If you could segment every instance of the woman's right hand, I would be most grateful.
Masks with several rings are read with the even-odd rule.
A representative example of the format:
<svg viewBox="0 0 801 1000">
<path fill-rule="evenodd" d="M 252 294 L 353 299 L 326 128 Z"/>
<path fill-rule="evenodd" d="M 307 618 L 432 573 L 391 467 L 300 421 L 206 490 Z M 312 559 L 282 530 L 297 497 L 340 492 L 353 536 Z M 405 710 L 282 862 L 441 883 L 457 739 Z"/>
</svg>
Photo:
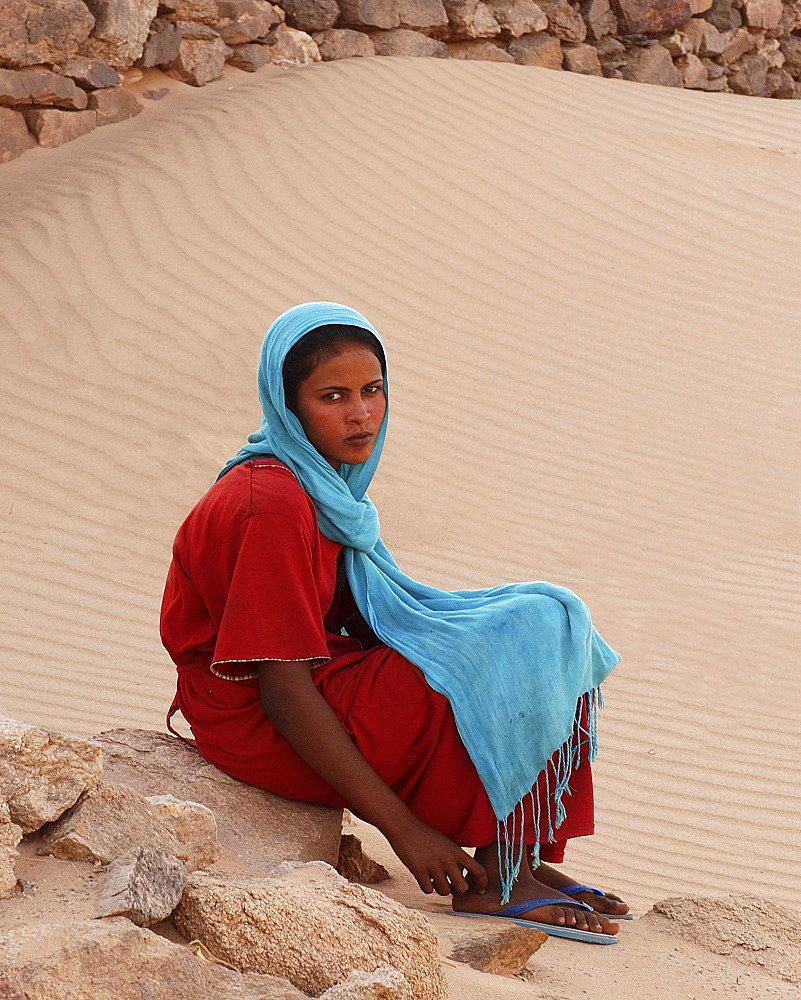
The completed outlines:
<svg viewBox="0 0 801 1000">
<path fill-rule="evenodd" d="M 487 872 L 479 862 L 438 831 L 419 821 L 414 821 L 406 826 L 401 832 L 387 836 L 396 854 L 413 875 L 423 892 L 430 894 L 434 891 L 443 896 L 463 893 L 469 890 L 482 893 L 487 889 Z"/>
</svg>

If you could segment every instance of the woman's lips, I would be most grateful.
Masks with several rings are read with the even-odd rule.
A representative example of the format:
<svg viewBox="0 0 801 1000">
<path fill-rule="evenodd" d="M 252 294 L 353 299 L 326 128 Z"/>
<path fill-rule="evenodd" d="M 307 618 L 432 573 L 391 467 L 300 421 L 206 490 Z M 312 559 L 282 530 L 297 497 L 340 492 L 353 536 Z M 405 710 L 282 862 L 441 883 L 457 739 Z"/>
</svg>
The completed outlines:
<svg viewBox="0 0 801 1000">
<path fill-rule="evenodd" d="M 373 435 L 370 431 L 363 433 L 351 436 L 345 439 L 347 443 L 356 444 L 363 444 L 372 439 Z"/>
</svg>

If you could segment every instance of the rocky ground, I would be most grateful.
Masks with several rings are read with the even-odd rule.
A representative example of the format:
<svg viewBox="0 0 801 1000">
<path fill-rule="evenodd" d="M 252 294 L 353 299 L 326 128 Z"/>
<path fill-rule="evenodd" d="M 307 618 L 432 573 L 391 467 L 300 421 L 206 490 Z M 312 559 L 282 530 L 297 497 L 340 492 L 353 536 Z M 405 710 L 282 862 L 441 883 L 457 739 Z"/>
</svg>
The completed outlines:
<svg viewBox="0 0 801 1000">
<path fill-rule="evenodd" d="M 801 0 L 420 0 L 222 0 L 9 0 L 0 11 L 0 163 L 13 159 L 32 146 L 56 147 L 101 125 L 116 123 L 140 113 L 144 105 L 125 85 L 139 81 L 143 68 L 159 67 L 177 79 L 198 87 L 221 77 L 226 63 L 251 72 L 267 64 L 286 66 L 364 56 L 410 56 L 497 61 L 704 91 L 782 98 L 801 98 Z M 166 95 L 166 88 L 154 88 L 143 95 L 154 101 Z"/>
</svg>

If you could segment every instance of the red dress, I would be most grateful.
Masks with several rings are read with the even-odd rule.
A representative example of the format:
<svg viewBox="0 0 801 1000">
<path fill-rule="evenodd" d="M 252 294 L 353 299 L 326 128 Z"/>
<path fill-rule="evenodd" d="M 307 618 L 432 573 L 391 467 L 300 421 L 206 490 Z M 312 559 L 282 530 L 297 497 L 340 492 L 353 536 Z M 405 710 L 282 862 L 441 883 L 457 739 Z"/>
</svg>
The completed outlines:
<svg viewBox="0 0 801 1000">
<path fill-rule="evenodd" d="M 178 669 L 177 704 L 191 728 L 201 756 L 230 775 L 284 797 L 333 806 L 350 805 L 295 753 L 264 712 L 260 699 L 257 669 L 262 660 L 312 660 L 314 683 L 366 760 L 418 817 L 462 846 L 481 847 L 496 839 L 496 821 L 490 802 L 459 736 L 448 700 L 428 686 L 420 670 L 397 652 L 378 642 L 367 647 L 340 630 L 357 610 L 338 565 L 341 546 L 319 533 L 314 505 L 289 469 L 271 456 L 238 465 L 210 489 L 190 513 L 177 533 L 162 605 L 161 639 Z M 571 794 L 563 799 L 568 814 L 558 832 L 559 841 L 542 847 L 542 860 L 561 861 L 566 839 L 593 833 L 593 798 L 590 766 L 584 761 L 571 778 Z M 539 787 L 535 789 L 544 811 L 547 797 Z M 526 828 L 532 830 L 529 807 Z"/>
</svg>

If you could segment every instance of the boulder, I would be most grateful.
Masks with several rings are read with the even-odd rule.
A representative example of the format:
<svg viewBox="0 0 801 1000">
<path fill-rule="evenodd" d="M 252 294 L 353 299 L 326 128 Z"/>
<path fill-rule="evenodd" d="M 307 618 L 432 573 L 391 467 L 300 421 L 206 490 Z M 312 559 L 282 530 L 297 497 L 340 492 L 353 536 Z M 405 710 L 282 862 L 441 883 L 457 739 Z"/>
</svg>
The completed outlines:
<svg viewBox="0 0 801 1000">
<path fill-rule="evenodd" d="M 493 16 L 503 31 L 516 38 L 525 34 L 539 32 L 548 27 L 549 21 L 541 6 L 531 0 L 489 0 L 489 7 Z"/>
<path fill-rule="evenodd" d="M 745 24 L 751 27 L 757 28 L 772 29 L 778 26 L 782 17 L 783 8 L 782 0 L 744 0 L 741 10 Z"/>
<path fill-rule="evenodd" d="M 0 801 L 8 804 L 11 820 L 22 828 L 24 833 L 30 833 L 57 819 L 76 802 L 80 795 L 94 784 L 102 768 L 100 745 L 96 742 L 43 729 L 0 716 Z M 94 112 L 67 124 L 66 118 L 59 127 L 60 115 L 37 116 L 37 134 L 76 129 L 76 135 L 93 128 Z M 34 82 L 29 77 L 36 71 L 27 71 L 24 75 L 29 95 Z M 47 78 L 45 84 L 55 74 L 35 73 Z M 65 80 L 69 87 L 79 90 L 71 80 Z"/>
<path fill-rule="evenodd" d="M 785 58 L 784 69 L 794 78 L 801 76 L 801 37 L 791 36 L 783 37 L 780 41 L 781 50 Z"/>
<path fill-rule="evenodd" d="M 635 82 L 675 87 L 681 87 L 681 81 L 668 50 L 658 44 L 647 46 L 638 46 L 629 51 L 624 65 L 621 70 L 623 78 Z"/>
<path fill-rule="evenodd" d="M 767 91 L 766 96 L 781 99 L 793 99 L 795 91 L 795 82 L 790 74 L 782 68 L 769 68 L 767 76 Z"/>
<path fill-rule="evenodd" d="M 212 810 L 200 803 L 191 801 L 181 800 L 170 794 L 155 796 L 148 796 L 147 800 L 173 831 L 183 851 L 178 856 L 191 863 L 190 868 L 205 868 L 219 859 L 221 851 L 218 835 L 216 819 Z"/>
<path fill-rule="evenodd" d="M 448 44 L 449 57 L 454 59 L 515 63 L 514 57 L 502 47 L 490 41 L 463 41 Z"/>
<path fill-rule="evenodd" d="M 698 897 L 670 898 L 656 903 L 646 918 L 660 929 L 701 946 L 714 954 L 731 956 L 744 965 L 757 966 L 770 975 L 790 983 L 801 983 L 801 934 L 796 911 L 760 897 L 744 893 L 720 898 Z"/>
<path fill-rule="evenodd" d="M 23 836 L 23 830 L 11 821 L 10 812 L 6 803 L 0 803 L 0 899 L 8 897 L 13 891 L 16 885 L 15 860 L 18 855 L 16 848 Z M 0 163 L 8 162 L 35 144 L 35 140 L 28 130 L 24 118 L 20 113 L 4 108 L 0 108 Z M 10 117 L 6 124 L 6 115 Z"/>
<path fill-rule="evenodd" d="M 285 24 L 280 24 L 266 40 L 271 47 L 271 63 L 284 66 L 297 65 L 305 65 L 321 60 L 317 44 L 309 34 L 290 27 Z"/>
<path fill-rule="evenodd" d="M 518 64 L 522 65 L 537 66 L 544 68 L 559 70 L 563 69 L 563 58 L 560 40 L 546 33 L 537 33 L 523 36 L 509 44 L 508 50 Z"/>
<path fill-rule="evenodd" d="M 611 0 L 611 5 L 616 16 L 620 32 L 625 35 L 635 35 L 656 36 L 668 33 L 685 24 L 691 16 L 688 0 L 615 0 Z"/>
<path fill-rule="evenodd" d="M 434 29 L 447 27 L 448 23 L 448 17 L 441 0 L 396 0 L 398 14 L 400 23 L 400 27 L 428 32 Z"/>
<path fill-rule="evenodd" d="M 792 32 L 801 31 L 801 0 L 783 0 L 783 7 L 782 16 L 780 20 L 778 30 L 782 35 L 786 35 Z"/>
<path fill-rule="evenodd" d="M 4 0 L 0 7 L 0 63 L 14 67 L 20 67 L 57 61 L 73 54 L 88 37 L 95 23 L 94 18 L 83 0 Z"/>
<path fill-rule="evenodd" d="M 58 64 L 54 68 L 59 75 L 68 77 L 85 89 L 97 89 L 117 86 L 122 82 L 121 77 L 114 68 L 102 62 L 81 57 L 76 57 Z"/>
<path fill-rule="evenodd" d="M 183 892 L 187 876 L 184 865 L 163 848 L 141 848 L 114 860 L 109 866 L 108 871 L 96 894 L 95 917 L 123 916 L 139 926 L 149 926 L 169 917 L 179 902 Z"/>
<path fill-rule="evenodd" d="M 71 111 L 54 108 L 26 108 L 23 112 L 29 128 L 36 137 L 39 145 L 46 148 L 56 148 L 93 130 L 96 125 L 96 115 L 93 110 Z"/>
<path fill-rule="evenodd" d="M 587 33 L 586 25 L 578 10 L 565 0 L 540 0 L 540 5 L 547 16 L 549 33 L 565 42 L 580 43 L 586 39 Z"/>
<path fill-rule="evenodd" d="M 400 24 L 400 18 L 395 0 L 337 0 L 340 11 L 339 26 L 363 29 L 390 29 L 397 28 Z"/>
<path fill-rule="evenodd" d="M 584 0 L 580 7 L 580 12 L 587 28 L 587 37 L 593 41 L 597 41 L 606 36 L 616 34 L 618 30 L 617 20 L 611 8 L 609 0 Z"/>
<path fill-rule="evenodd" d="M 216 36 L 213 40 L 181 38 L 177 57 L 164 67 L 168 74 L 193 86 L 200 87 L 222 76 L 226 60 L 231 50 L 220 37 Z"/>
<path fill-rule="evenodd" d="M 271 29 L 282 22 L 276 10 L 268 3 L 251 0 L 251 9 L 234 18 L 225 18 L 218 21 L 215 25 L 215 29 L 226 44 L 231 46 L 245 44 L 267 36 Z"/>
<path fill-rule="evenodd" d="M 91 998 L 115 1000 L 246 1000 L 309 1000 L 306 996 L 286 981 L 255 974 L 243 975 L 210 961 L 201 960 L 187 948 L 178 945 L 121 917 L 102 920 L 87 920 L 64 924 L 37 923 L 0 932 L 0 968 L 5 972 L 0 981 L 0 996 L 15 1000 L 85 1000 Z M 3 983 L 9 983 L 17 993 L 2 991 Z"/>
<path fill-rule="evenodd" d="M 496 975 L 517 975 L 535 953 L 548 941 L 548 936 L 540 929 L 501 922 L 491 919 L 465 919 L 446 912 L 436 912 L 431 918 L 439 938 L 441 950 L 452 960 L 469 965 L 483 972 Z"/>
<path fill-rule="evenodd" d="M 593 46 L 588 44 L 564 44 L 563 49 L 563 68 L 568 71 L 585 75 L 603 76 L 602 68 L 597 49 Z"/>
<path fill-rule="evenodd" d="M 104 752 L 103 779 L 122 783 L 147 796 L 168 794 L 205 805 L 214 813 L 220 842 L 256 871 L 269 875 L 284 860 L 323 860 L 335 866 L 338 858 L 343 810 L 282 799 L 230 777 L 204 760 L 196 750 L 173 736 L 149 731 L 120 729 L 104 733 L 96 738 Z"/>
<path fill-rule="evenodd" d="M 248 72 L 254 72 L 270 61 L 270 48 L 266 45 L 250 43 L 234 47 L 232 54 L 227 61 L 232 65 Z"/>
<path fill-rule="evenodd" d="M 87 106 L 87 93 L 70 79 L 64 76 L 41 69 L 30 69 L 16 72 L 22 80 L 28 96 L 28 103 L 35 105 L 59 107 L 74 110 L 84 110 Z"/>
<path fill-rule="evenodd" d="M 442 42 L 418 32 L 407 29 L 398 28 L 387 31 L 379 32 L 372 36 L 376 54 L 380 56 L 402 56 L 448 58 L 447 46 Z"/>
<path fill-rule="evenodd" d="M 175 22 L 162 18 L 155 18 L 150 27 L 150 32 L 137 65 L 146 68 L 167 65 L 178 58 L 180 48 L 181 36 Z"/>
<path fill-rule="evenodd" d="M 315 997 L 346 979 L 353 970 L 373 971 L 380 966 L 392 966 L 402 973 L 409 983 L 413 1000 L 446 1000 L 447 989 L 437 953 L 437 938 L 426 919 L 376 891 L 347 881 L 322 862 L 287 866 L 281 877 L 252 879 L 197 873 L 191 876 L 172 920 L 183 935 L 202 940 L 212 953 L 240 969 L 285 977 L 301 990 Z"/>
<path fill-rule="evenodd" d="M 610 36 L 606 36 L 594 44 L 605 76 L 622 76 L 619 72 L 626 60 L 627 51 L 622 42 Z"/>
<path fill-rule="evenodd" d="M 116 123 L 128 119 L 137 115 L 143 110 L 143 106 L 134 93 L 122 86 L 118 86 L 92 91 L 89 95 L 88 107 L 97 112 L 97 126 Z"/>
<path fill-rule="evenodd" d="M 327 31 L 318 33 L 313 36 L 323 61 L 330 61 L 347 58 L 364 57 L 375 55 L 375 49 L 372 41 L 369 36 L 364 33 L 349 29 L 333 28 Z"/>
<path fill-rule="evenodd" d="M 460 39 L 487 38 L 493 37 L 500 32 L 500 26 L 495 18 L 489 3 L 482 0 L 442 0 L 448 17 L 448 27 L 446 31 L 435 32 L 437 36 L 453 41 Z"/>
<path fill-rule="evenodd" d="M 688 89 L 697 89 L 706 90 L 709 80 L 706 68 L 697 55 L 688 53 L 679 57 L 674 61 L 674 65 L 679 75 L 682 86 Z"/>
<path fill-rule="evenodd" d="M 723 36 L 713 24 L 703 19 L 692 18 L 683 29 L 683 33 L 690 43 L 690 51 L 699 57 L 710 57 L 721 55 L 725 48 Z"/>
<path fill-rule="evenodd" d="M 723 63 L 727 66 L 737 61 L 747 52 L 751 51 L 757 45 L 757 37 L 744 28 L 722 33 L 724 49 L 721 55 Z"/>
<path fill-rule="evenodd" d="M 340 11 L 336 0 L 277 0 L 284 11 L 286 16 L 286 23 L 292 27 L 309 33 L 328 30 L 334 26 L 340 15 Z"/>
<path fill-rule="evenodd" d="M 170 4 L 170 16 L 177 21 L 185 21 L 205 24 L 210 26 L 215 24 L 220 17 L 229 16 L 220 12 L 218 5 L 218 0 L 178 0 L 178 2 Z"/>
<path fill-rule="evenodd" d="M 88 39 L 81 46 L 79 53 L 90 58 L 103 61 L 116 68 L 128 68 L 141 56 L 145 42 L 148 37 L 150 25 L 157 12 L 158 0 L 85 0 L 95 19 L 95 25 Z"/>
<path fill-rule="evenodd" d="M 349 881 L 354 881 L 363 884 L 375 884 L 389 879 L 389 873 L 385 867 L 372 859 L 364 852 L 361 840 L 357 836 L 350 834 L 343 834 L 341 839 L 338 862 L 336 867 L 339 874 Z"/>
<path fill-rule="evenodd" d="M 735 8 L 730 0 L 713 0 L 712 4 L 703 14 L 704 19 L 715 25 L 720 32 L 731 31 L 741 27 L 743 22 L 739 10 Z"/>
<path fill-rule="evenodd" d="M 750 52 L 743 55 L 740 60 L 729 67 L 728 80 L 728 85 L 733 92 L 744 95 L 761 97 L 767 95 L 767 75 L 769 67 L 767 58 L 760 53 Z"/>
</svg>

